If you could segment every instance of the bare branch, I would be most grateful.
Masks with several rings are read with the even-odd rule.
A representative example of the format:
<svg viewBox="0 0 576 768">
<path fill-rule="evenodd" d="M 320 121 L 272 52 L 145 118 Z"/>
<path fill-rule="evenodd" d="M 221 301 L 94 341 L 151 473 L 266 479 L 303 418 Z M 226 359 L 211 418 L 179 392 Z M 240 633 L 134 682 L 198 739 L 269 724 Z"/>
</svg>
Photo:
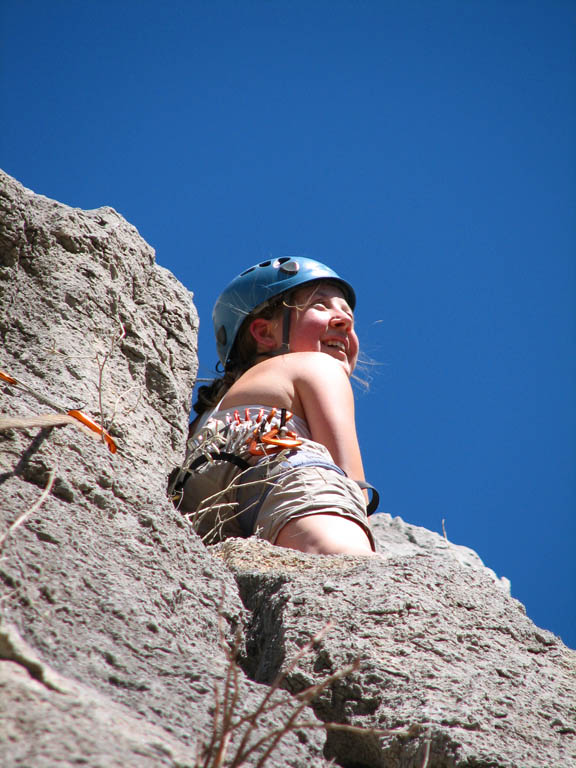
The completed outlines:
<svg viewBox="0 0 576 768">
<path fill-rule="evenodd" d="M 51 468 L 47 484 L 37 501 L 27 510 L 20 515 L 10 526 L 0 539 L 0 552 L 9 535 L 13 534 L 16 529 L 21 525 L 33 514 L 38 510 L 48 496 L 53 486 L 55 480 L 56 468 Z"/>
<path fill-rule="evenodd" d="M 137 390 L 138 392 L 138 396 L 135 403 L 131 406 L 123 410 L 124 415 L 131 413 L 137 408 L 142 398 L 142 385 L 134 385 L 118 395 L 115 401 L 110 418 L 107 424 L 107 428 L 109 431 L 114 422 L 118 412 L 121 401 L 127 397 L 132 391 Z"/>
<path fill-rule="evenodd" d="M 116 347 L 126 335 L 126 331 L 124 326 L 120 320 L 118 320 L 120 330 L 112 336 L 109 347 L 102 359 L 101 359 L 99 354 L 96 354 L 96 361 L 99 370 L 98 383 L 98 394 L 101 424 L 105 429 L 109 429 L 109 424 L 105 424 L 103 402 L 104 372 L 105 368 L 111 357 Z"/>
</svg>

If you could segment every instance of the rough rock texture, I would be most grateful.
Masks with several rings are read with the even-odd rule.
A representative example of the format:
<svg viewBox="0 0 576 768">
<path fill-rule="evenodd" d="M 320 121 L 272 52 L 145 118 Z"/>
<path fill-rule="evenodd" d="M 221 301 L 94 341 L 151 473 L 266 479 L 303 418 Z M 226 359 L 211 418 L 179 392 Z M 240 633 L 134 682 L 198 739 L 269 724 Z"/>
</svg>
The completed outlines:
<svg viewBox="0 0 576 768">
<path fill-rule="evenodd" d="M 0 327 L 3 342 L 0 369 L 68 407 L 81 406 L 91 415 L 108 423 L 120 450 L 113 456 L 104 445 L 73 426 L 0 430 L 0 535 L 38 499 L 52 469 L 57 475 L 52 491 L 40 509 L 6 539 L 0 561 L 3 625 L 0 648 L 2 663 L 0 706 L 0 750 L 3 765 L 73 765 L 79 754 L 94 760 L 93 765 L 169 765 L 193 763 L 196 743 L 209 735 L 216 682 L 221 686 L 230 665 L 224 647 L 244 625 L 244 611 L 233 576 L 223 564 L 212 557 L 166 498 L 167 475 L 182 456 L 195 369 L 197 317 L 189 294 L 169 272 L 155 265 L 153 252 L 132 227 L 110 208 L 83 212 L 35 195 L 4 174 L 0 180 Z M 278 753 L 281 766 L 323 765 L 320 733 L 288 738 Z M 0 383 L 2 414 L 15 418 L 50 412 L 30 394 Z M 252 711 L 268 689 L 241 678 L 239 711 Z M 64 685 L 43 684 L 55 674 L 67 680 Z M 109 719 L 119 723 L 111 746 Z"/>
<path fill-rule="evenodd" d="M 216 685 L 222 694 L 227 676 L 237 670 L 238 713 L 254 713 L 280 669 L 285 673 L 273 712 L 258 718 L 251 739 L 267 735 L 295 711 L 293 694 L 321 681 L 359 658 L 357 671 L 333 681 L 301 715 L 309 723 L 349 723 L 362 731 L 304 728 L 288 733 L 264 763 L 269 766 L 325 766 L 407 768 L 566 768 L 576 765 L 576 655 L 549 633 L 534 626 L 498 578 L 470 550 L 384 514 L 375 519 L 375 533 L 382 558 L 308 556 L 253 541 L 233 540 L 207 550 L 165 498 L 167 474 L 182 456 L 195 366 L 196 316 L 189 293 L 167 271 L 155 265 L 152 250 L 114 210 L 78 211 L 30 192 L 6 175 L 0 175 L 0 369 L 67 407 L 80 407 L 109 427 L 120 448 L 114 456 L 100 440 L 73 425 L 2 429 L 2 417 L 22 418 L 51 412 L 30 394 L 0 381 L 0 761 L 3 766 L 196 766 L 197 749 L 212 733 Z M 3 534 L 40 496 L 52 471 L 56 478 L 47 499 L 1 542 Z M 330 622 L 332 626 L 314 650 L 297 659 L 298 650 Z M 230 664 L 230 646 L 238 646 L 240 669 Z M 255 753 L 241 765 L 258 765 Z"/>
<path fill-rule="evenodd" d="M 327 754 L 343 766 L 381 766 L 391 768 L 422 766 L 428 753 L 430 766 L 449 768 L 460 766 L 569 767 L 576 758 L 576 718 L 575 703 L 576 655 L 550 633 L 537 627 L 527 618 L 522 605 L 508 595 L 487 573 L 426 554 L 380 558 L 335 557 L 322 559 L 283 550 L 251 540 L 231 540 L 213 549 L 235 573 L 245 605 L 254 613 L 247 645 L 247 670 L 254 679 L 267 683 L 282 665 L 289 665 L 303 640 L 333 622 L 316 659 L 304 659 L 287 675 L 286 686 L 295 692 L 359 658 L 361 668 L 318 699 L 314 708 L 321 719 L 388 731 L 385 735 L 334 733 L 328 737 Z"/>
<path fill-rule="evenodd" d="M 438 559 L 458 563 L 466 568 L 481 570 L 505 591 L 510 594 L 510 581 L 505 577 L 499 577 L 490 569 L 485 566 L 476 552 L 468 547 L 454 544 L 438 534 L 421 527 L 408 524 L 399 517 L 392 518 L 388 513 L 378 515 L 372 519 L 374 535 L 379 552 L 386 557 L 403 555 L 428 554 Z"/>
</svg>

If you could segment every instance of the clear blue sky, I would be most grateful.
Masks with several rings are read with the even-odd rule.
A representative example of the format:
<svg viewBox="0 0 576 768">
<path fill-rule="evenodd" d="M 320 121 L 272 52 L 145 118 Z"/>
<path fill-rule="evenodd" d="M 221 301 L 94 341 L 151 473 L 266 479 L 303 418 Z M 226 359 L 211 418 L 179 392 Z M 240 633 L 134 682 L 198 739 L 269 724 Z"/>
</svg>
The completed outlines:
<svg viewBox="0 0 576 768">
<path fill-rule="evenodd" d="M 36 192 L 80 208 L 115 207 L 156 248 L 158 261 L 194 291 L 201 318 L 201 375 L 209 376 L 215 365 L 210 310 L 222 285 L 244 268 L 271 255 L 305 255 L 325 261 L 354 283 L 359 297 L 358 326 L 365 354 L 374 361 L 370 393 L 357 396 L 359 432 L 368 478 L 381 489 L 383 511 L 440 532 L 444 518 L 449 539 L 474 548 L 489 567 L 511 579 L 513 592 L 534 620 L 576 648 L 576 411 L 575 404 L 576 268 L 576 2 L 565 0 L 180 0 L 71 1 L 3 0 L 0 9 L 0 166 Z"/>
</svg>

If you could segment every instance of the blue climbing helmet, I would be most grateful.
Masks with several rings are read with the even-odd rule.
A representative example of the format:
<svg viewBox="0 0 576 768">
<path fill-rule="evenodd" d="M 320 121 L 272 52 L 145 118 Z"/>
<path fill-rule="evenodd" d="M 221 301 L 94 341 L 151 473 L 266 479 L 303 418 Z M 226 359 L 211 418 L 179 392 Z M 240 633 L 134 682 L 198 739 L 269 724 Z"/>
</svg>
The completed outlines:
<svg viewBox="0 0 576 768">
<path fill-rule="evenodd" d="M 217 300 L 213 312 L 213 321 L 219 358 L 224 368 L 229 360 L 231 351 L 241 326 L 245 318 L 256 310 L 264 307 L 270 300 L 295 288 L 314 281 L 327 280 L 337 283 L 342 290 L 351 309 L 355 309 L 356 299 L 353 288 L 329 267 L 313 259 L 302 257 L 284 257 L 276 259 L 264 261 L 245 270 L 226 287 Z M 285 344 L 288 336 L 287 321 L 284 322 Z"/>
</svg>

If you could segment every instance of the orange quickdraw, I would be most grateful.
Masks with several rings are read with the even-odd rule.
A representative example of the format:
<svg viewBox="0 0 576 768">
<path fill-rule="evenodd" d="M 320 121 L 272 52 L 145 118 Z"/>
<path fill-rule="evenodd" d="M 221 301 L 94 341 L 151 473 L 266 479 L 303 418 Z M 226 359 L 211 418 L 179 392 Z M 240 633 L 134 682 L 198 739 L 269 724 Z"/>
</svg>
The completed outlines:
<svg viewBox="0 0 576 768">
<path fill-rule="evenodd" d="M 111 453 L 117 453 L 117 448 L 116 443 L 106 430 L 79 410 L 67 410 L 58 405 L 43 395 L 40 395 L 27 385 L 19 381 L 8 374 L 0 370 L 0 379 L 25 390 L 33 395 L 42 402 L 53 408 L 57 411 L 64 412 L 68 415 L 78 420 L 91 430 L 99 434 L 107 444 Z"/>
<path fill-rule="evenodd" d="M 70 410 L 66 412 L 71 416 L 75 418 L 86 426 L 91 430 L 101 435 L 104 441 L 106 442 L 111 453 L 117 453 L 117 446 L 113 439 L 106 430 L 84 414 L 83 412 L 76 410 Z"/>
<path fill-rule="evenodd" d="M 17 385 L 18 382 L 12 377 L 5 373 L 0 370 L 0 378 L 11 384 Z"/>
</svg>

